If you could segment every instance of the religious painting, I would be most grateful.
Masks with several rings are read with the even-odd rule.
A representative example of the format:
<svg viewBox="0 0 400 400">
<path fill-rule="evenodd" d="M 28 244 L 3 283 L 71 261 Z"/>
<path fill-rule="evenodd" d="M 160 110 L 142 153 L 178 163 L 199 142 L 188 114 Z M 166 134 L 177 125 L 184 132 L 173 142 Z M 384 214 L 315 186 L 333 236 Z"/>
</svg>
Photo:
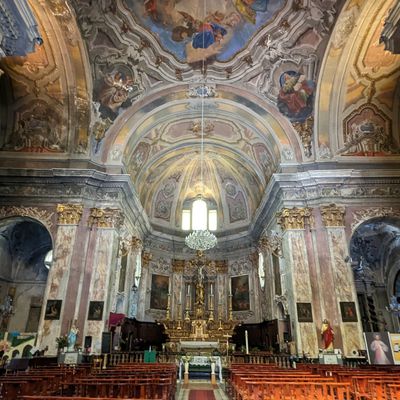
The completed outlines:
<svg viewBox="0 0 400 400">
<path fill-rule="evenodd" d="M 249 284 L 249 279 L 248 275 L 239 276 L 231 277 L 231 283 L 232 305 L 232 311 L 245 311 L 250 310 Z"/>
<path fill-rule="evenodd" d="M 155 36 L 165 50 L 169 51 L 181 62 L 195 63 L 207 59 L 215 59 L 220 62 L 225 62 L 232 59 L 235 55 L 245 48 L 256 33 L 270 22 L 285 5 L 286 0 L 206 0 L 202 1 L 194 0 L 177 1 L 135 0 L 126 0 L 127 7 L 138 21 L 142 25 Z"/>
<path fill-rule="evenodd" d="M 391 345 L 389 334 L 388 332 L 364 332 L 364 337 L 368 355 L 369 364 L 386 365 L 394 364 L 394 362 Z"/>
<path fill-rule="evenodd" d="M 169 278 L 168 276 L 153 274 L 152 276 L 151 285 L 150 308 L 153 309 L 166 310 L 168 305 L 169 283 Z"/>
<path fill-rule="evenodd" d="M 389 335 L 391 344 L 392 352 L 392 354 L 394 361 L 395 364 L 400 364 L 400 334 L 398 334 L 390 333 Z"/>
<path fill-rule="evenodd" d="M 344 322 L 356 322 L 358 321 L 357 316 L 355 304 L 354 302 L 340 302 L 340 306 L 342 318 L 343 323 Z"/>
<path fill-rule="evenodd" d="M 297 303 L 298 322 L 313 322 L 312 309 L 311 303 Z"/>
<path fill-rule="evenodd" d="M 103 314 L 104 302 L 102 301 L 90 301 L 89 305 L 88 320 L 95 320 L 99 321 L 102 320 Z"/>
<path fill-rule="evenodd" d="M 48 300 L 46 306 L 45 314 L 44 319 L 47 320 L 59 320 L 60 318 L 61 308 L 62 304 L 62 300 Z"/>
<path fill-rule="evenodd" d="M 289 70 L 282 73 L 279 79 L 280 87 L 277 104 L 279 111 L 290 119 L 291 122 L 303 122 L 313 113 L 313 106 L 315 83 L 311 80 L 307 80 L 304 74 L 291 70 Z"/>
</svg>

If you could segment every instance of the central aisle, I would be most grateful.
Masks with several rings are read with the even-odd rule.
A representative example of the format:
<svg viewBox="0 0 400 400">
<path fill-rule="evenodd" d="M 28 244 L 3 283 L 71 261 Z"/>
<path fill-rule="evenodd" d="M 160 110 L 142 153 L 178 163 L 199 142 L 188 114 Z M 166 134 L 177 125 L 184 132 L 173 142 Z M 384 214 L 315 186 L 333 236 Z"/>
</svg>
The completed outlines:
<svg viewBox="0 0 400 400">
<path fill-rule="evenodd" d="M 176 400 L 228 400 L 228 398 L 225 394 L 222 386 L 220 383 L 217 387 L 213 387 L 209 381 L 197 380 L 190 380 L 188 388 L 183 388 L 183 384 L 179 383 L 178 382 L 177 387 Z"/>
</svg>

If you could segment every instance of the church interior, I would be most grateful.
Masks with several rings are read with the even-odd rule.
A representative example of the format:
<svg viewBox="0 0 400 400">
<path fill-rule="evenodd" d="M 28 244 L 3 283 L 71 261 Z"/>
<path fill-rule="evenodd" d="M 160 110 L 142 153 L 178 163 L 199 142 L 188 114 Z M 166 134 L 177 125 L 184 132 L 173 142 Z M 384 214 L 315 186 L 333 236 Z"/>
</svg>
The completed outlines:
<svg viewBox="0 0 400 400">
<path fill-rule="evenodd" d="M 150 365 L 172 375 L 174 383 L 159 398 L 174 399 L 177 379 L 187 388 L 194 370 L 207 371 L 212 386 L 226 382 L 220 398 L 251 399 L 281 399 L 268 384 L 244 383 L 240 374 L 283 368 L 312 373 L 310 364 L 325 371 L 354 367 L 394 379 L 364 392 L 390 391 L 392 397 L 362 397 L 351 384 L 324 392 L 322 399 L 400 398 L 400 381 L 393 372 L 400 361 L 400 1 L 389 0 L 0 0 L 0 359 L 2 368 L 53 359 L 63 368 L 89 365 L 113 368 Z M 23 399 L 21 391 L 0 378 L 3 399 Z M 186 393 L 191 400 L 202 398 Z"/>
</svg>

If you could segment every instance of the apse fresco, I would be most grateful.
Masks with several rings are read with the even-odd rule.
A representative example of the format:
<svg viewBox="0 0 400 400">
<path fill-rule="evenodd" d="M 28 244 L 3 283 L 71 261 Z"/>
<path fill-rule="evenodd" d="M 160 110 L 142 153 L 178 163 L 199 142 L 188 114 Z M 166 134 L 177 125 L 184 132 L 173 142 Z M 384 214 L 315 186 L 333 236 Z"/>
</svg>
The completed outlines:
<svg viewBox="0 0 400 400">
<path fill-rule="evenodd" d="M 206 0 L 202 1 L 196 0 L 127 0 L 126 4 L 139 23 L 151 31 L 165 49 L 174 54 L 176 58 L 182 62 L 194 63 L 204 59 L 214 58 L 218 61 L 224 62 L 229 60 L 244 48 L 259 29 L 271 22 L 277 12 L 283 8 L 286 0 Z"/>
</svg>

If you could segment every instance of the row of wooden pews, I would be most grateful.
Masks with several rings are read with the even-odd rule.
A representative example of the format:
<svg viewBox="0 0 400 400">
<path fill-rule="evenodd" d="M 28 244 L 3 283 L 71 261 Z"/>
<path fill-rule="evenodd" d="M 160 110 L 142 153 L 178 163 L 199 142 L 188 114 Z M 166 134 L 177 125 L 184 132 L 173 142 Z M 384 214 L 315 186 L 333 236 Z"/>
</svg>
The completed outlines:
<svg viewBox="0 0 400 400">
<path fill-rule="evenodd" d="M 297 369 L 284 369 L 272 364 L 232 364 L 229 370 L 227 381 L 227 393 L 230 399 L 237 400 L 361 400 L 400 400 L 400 368 L 391 366 L 379 367 L 371 366 L 355 369 L 334 365 L 323 365 L 309 364 L 299 365 Z"/>
<path fill-rule="evenodd" d="M 138 363 L 136 364 L 121 364 L 115 367 L 106 369 L 93 369 L 89 366 L 79 365 L 75 367 L 62 366 L 36 369 L 5 376 L 0 378 L 1 392 L 1 399 L 12 400 L 17 400 L 74 399 L 84 399 L 88 400 L 92 398 L 109 399 L 121 398 L 130 399 L 148 399 L 171 400 L 175 398 L 176 384 L 176 364 L 148 364 Z"/>
</svg>

